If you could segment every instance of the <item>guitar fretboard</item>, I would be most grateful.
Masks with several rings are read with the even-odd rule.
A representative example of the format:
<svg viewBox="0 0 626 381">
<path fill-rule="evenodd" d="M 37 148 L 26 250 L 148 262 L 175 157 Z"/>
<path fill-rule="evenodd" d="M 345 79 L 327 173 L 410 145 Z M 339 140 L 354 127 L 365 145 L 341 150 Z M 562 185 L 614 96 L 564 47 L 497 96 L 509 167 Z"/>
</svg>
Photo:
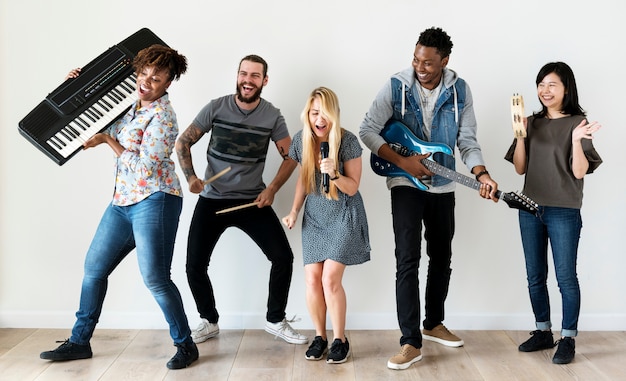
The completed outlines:
<svg viewBox="0 0 626 381">
<path fill-rule="evenodd" d="M 451 180 L 476 190 L 480 188 L 481 184 L 480 182 L 472 178 L 459 173 L 448 168 L 432 160 L 428 159 L 421 160 L 422 164 L 426 167 L 432 172 Z M 501 193 L 500 189 L 496 193 L 496 197 L 500 199 Z"/>
</svg>

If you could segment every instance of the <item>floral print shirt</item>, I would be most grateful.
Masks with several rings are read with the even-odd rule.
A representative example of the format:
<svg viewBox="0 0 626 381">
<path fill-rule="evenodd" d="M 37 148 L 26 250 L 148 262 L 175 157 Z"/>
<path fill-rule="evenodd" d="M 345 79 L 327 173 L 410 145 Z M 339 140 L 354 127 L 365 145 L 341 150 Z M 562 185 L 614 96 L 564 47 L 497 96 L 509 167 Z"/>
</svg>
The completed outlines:
<svg viewBox="0 0 626 381">
<path fill-rule="evenodd" d="M 138 203 L 152 194 L 160 191 L 182 197 L 181 185 L 175 171 L 175 165 L 171 158 L 178 133 L 178 126 L 176 116 L 166 93 L 146 107 L 141 107 L 140 100 L 121 118 L 108 128 L 105 132 L 117 140 L 125 149 L 121 156 L 116 158 L 115 169 L 115 187 L 112 204 L 120 206 L 126 206 Z"/>
</svg>

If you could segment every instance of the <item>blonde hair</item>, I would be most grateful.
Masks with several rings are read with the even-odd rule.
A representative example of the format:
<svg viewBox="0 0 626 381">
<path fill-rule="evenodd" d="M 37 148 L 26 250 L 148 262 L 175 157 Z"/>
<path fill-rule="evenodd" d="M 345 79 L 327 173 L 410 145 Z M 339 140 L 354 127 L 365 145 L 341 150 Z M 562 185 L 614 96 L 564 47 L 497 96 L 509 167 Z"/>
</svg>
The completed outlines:
<svg viewBox="0 0 626 381">
<path fill-rule="evenodd" d="M 313 131 L 314 126 L 310 124 L 309 114 L 315 99 L 320 98 L 320 114 L 328 123 L 329 134 L 328 138 L 329 148 L 329 157 L 335 161 L 337 171 L 339 167 L 338 153 L 343 133 L 343 130 L 340 125 L 340 113 L 339 102 L 336 94 L 331 90 L 325 87 L 318 87 L 311 92 L 304 109 L 301 114 L 301 120 L 304 125 L 302 135 L 302 147 L 301 176 L 306 195 L 312 193 L 317 188 L 323 195 L 322 184 L 315 184 L 315 175 L 318 162 L 320 158 L 320 151 L 317 137 Z M 338 200 L 338 191 L 334 182 L 330 182 L 329 187 L 329 191 L 325 198 Z"/>
</svg>

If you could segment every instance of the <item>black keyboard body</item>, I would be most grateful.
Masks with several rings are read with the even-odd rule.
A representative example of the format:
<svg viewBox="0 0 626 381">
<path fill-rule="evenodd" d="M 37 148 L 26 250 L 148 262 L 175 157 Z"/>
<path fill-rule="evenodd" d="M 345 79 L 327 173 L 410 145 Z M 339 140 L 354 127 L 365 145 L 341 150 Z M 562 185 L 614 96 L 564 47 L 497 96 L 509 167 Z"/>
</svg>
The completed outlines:
<svg viewBox="0 0 626 381">
<path fill-rule="evenodd" d="M 137 99 L 135 86 L 136 78 L 132 65 L 132 61 L 139 51 L 154 44 L 167 45 L 149 29 L 143 28 L 109 49 L 83 67 L 80 76 L 66 80 L 19 122 L 18 130 L 24 137 L 56 163 L 61 166 L 82 149 L 82 143 L 97 133 L 103 130 L 124 114 Z"/>
</svg>

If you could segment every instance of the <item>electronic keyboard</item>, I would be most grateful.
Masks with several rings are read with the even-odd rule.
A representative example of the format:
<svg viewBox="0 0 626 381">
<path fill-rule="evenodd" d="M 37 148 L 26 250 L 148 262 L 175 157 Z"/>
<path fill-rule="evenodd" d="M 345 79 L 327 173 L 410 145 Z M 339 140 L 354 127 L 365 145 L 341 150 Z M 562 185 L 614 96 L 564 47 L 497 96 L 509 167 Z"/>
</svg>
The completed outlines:
<svg viewBox="0 0 626 381">
<path fill-rule="evenodd" d="M 84 142 L 110 125 L 126 112 L 138 99 L 136 88 L 136 75 L 132 66 L 132 61 L 139 51 L 154 44 L 167 45 L 149 29 L 143 28 L 109 49 L 83 67 L 78 77 L 65 80 L 62 84 L 50 93 L 45 99 L 20 121 L 18 129 L 21 135 L 56 163 L 61 166 L 82 149 Z"/>
</svg>

